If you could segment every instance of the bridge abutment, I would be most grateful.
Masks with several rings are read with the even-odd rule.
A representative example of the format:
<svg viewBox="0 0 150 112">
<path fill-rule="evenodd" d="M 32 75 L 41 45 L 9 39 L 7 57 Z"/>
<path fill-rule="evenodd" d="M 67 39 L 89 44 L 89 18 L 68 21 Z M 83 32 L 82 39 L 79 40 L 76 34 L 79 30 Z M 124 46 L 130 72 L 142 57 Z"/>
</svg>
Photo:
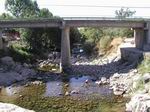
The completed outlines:
<svg viewBox="0 0 150 112">
<path fill-rule="evenodd" d="M 71 55 L 70 50 L 70 35 L 69 37 L 70 31 L 70 27 L 65 26 L 62 28 L 61 41 L 61 64 L 63 69 L 68 68 L 71 66 L 71 62 L 70 59 Z"/>
</svg>

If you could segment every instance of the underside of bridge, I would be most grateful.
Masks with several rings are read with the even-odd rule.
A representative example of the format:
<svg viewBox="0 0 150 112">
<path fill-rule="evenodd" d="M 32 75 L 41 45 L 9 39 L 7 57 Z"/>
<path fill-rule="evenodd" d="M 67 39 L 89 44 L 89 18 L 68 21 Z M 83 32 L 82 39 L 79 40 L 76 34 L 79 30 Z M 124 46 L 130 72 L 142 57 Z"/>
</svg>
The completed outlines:
<svg viewBox="0 0 150 112">
<path fill-rule="evenodd" d="M 45 27 L 58 27 L 62 29 L 61 46 L 61 64 L 63 68 L 67 68 L 71 66 L 70 59 L 71 54 L 70 53 L 70 39 L 69 35 L 70 31 L 70 27 L 118 27 L 133 28 L 134 30 L 134 36 L 135 40 L 136 48 L 140 50 L 143 50 L 145 45 L 150 45 L 150 27 L 149 22 L 142 21 L 128 20 L 31 20 L 33 21 L 25 20 L 13 21 L 15 20 L 6 21 L 2 20 L 4 21 L 0 21 L 0 28 L 28 28 Z M 0 31 L 0 38 L 2 33 Z M 146 27 L 145 25 L 146 23 Z"/>
</svg>

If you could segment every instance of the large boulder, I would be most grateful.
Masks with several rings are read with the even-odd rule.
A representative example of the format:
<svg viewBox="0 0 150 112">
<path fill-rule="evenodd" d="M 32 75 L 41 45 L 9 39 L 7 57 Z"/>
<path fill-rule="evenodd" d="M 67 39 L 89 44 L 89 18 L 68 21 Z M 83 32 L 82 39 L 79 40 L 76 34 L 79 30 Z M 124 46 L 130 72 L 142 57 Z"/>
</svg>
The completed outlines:
<svg viewBox="0 0 150 112">
<path fill-rule="evenodd" d="M 22 78 L 19 73 L 11 71 L 10 72 L 2 73 L 0 73 L 0 85 L 6 85 L 6 86 L 11 84 L 17 81 L 21 81 L 22 79 Z"/>
<path fill-rule="evenodd" d="M 0 112 L 36 112 L 32 110 L 28 110 L 20 107 L 13 104 L 4 103 L 0 103 Z"/>
<path fill-rule="evenodd" d="M 13 61 L 12 57 L 7 56 L 2 58 L 1 59 L 2 64 L 9 66 L 14 66 L 15 64 L 14 59 Z"/>
<path fill-rule="evenodd" d="M 150 81 L 150 73 L 145 73 L 143 76 L 144 82 L 146 83 Z"/>
<path fill-rule="evenodd" d="M 25 78 L 26 79 L 27 78 L 31 78 L 36 75 L 36 71 L 32 69 L 26 68 L 22 69 L 20 72 L 21 76 Z"/>
<path fill-rule="evenodd" d="M 150 96 L 147 94 L 137 94 L 132 97 L 130 102 L 126 104 L 126 111 L 129 112 L 149 112 L 150 110 L 149 111 L 150 107 Z"/>
</svg>

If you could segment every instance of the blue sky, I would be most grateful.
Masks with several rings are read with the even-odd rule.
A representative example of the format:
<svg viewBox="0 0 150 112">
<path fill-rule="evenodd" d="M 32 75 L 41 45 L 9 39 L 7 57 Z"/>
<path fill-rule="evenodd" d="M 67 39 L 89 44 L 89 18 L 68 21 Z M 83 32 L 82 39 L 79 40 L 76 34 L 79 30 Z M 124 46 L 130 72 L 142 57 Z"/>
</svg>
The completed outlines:
<svg viewBox="0 0 150 112">
<path fill-rule="evenodd" d="M 150 0 L 36 0 L 38 3 L 40 8 L 47 8 L 55 15 L 57 15 L 62 17 L 66 16 L 71 17 L 76 17 L 74 16 L 80 17 L 84 17 L 91 16 L 89 17 L 96 16 L 101 16 L 108 17 L 115 16 L 115 10 L 121 9 L 120 8 L 116 8 L 92 7 L 86 7 L 68 6 L 61 6 L 64 5 L 82 5 L 87 6 L 85 5 L 92 6 L 112 6 L 136 7 L 150 7 Z M 129 8 L 136 11 L 136 15 L 134 16 L 142 17 L 140 16 L 146 17 L 150 17 L 150 8 Z M 4 4 L 5 0 L 0 0 L 0 13 L 4 12 Z"/>
</svg>

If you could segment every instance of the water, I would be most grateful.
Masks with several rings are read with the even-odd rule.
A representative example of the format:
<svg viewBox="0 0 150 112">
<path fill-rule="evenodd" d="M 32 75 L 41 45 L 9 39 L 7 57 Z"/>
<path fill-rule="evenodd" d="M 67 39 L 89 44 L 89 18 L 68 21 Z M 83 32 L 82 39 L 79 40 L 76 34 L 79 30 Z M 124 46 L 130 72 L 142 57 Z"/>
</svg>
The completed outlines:
<svg viewBox="0 0 150 112">
<path fill-rule="evenodd" d="M 107 85 L 103 86 L 96 85 L 93 78 L 89 76 L 84 76 L 80 77 L 75 77 L 71 78 L 66 81 L 58 80 L 53 80 L 45 82 L 41 84 L 37 82 L 38 83 L 30 83 L 25 85 L 21 85 L 19 84 L 8 87 L 2 88 L 0 92 L 0 101 L 2 102 L 6 102 L 15 104 L 29 109 L 34 110 L 37 112 L 105 112 L 109 111 L 113 112 L 123 112 L 124 108 L 124 103 L 119 103 L 115 101 L 112 92 Z M 87 81 L 88 79 L 88 83 L 84 83 Z"/>
</svg>

